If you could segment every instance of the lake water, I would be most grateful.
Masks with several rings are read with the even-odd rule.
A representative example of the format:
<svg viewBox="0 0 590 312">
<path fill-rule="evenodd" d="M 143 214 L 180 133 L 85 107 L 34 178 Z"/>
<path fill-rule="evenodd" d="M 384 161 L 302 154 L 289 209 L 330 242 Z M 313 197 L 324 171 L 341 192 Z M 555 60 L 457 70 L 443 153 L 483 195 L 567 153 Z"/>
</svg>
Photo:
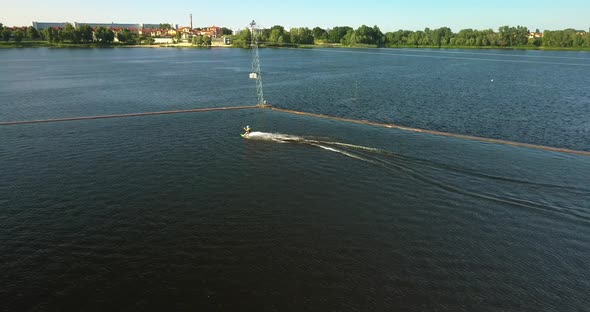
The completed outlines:
<svg viewBox="0 0 590 312">
<path fill-rule="evenodd" d="M 580 311 L 590 306 L 590 157 L 449 138 L 262 110 L 242 110 L 0 127 L 0 301 L 4 310 L 165 310 L 472 311 Z M 262 49 L 261 54 L 266 99 L 276 107 L 530 143 L 590 151 L 590 52 L 375 49 Z M 255 104 L 255 84 L 248 79 L 251 51 L 235 49 L 0 49 L 0 121 L 24 120 L 193 108 Z M 264 133 L 259 140 L 244 140 L 238 135 L 246 123 Z"/>
</svg>

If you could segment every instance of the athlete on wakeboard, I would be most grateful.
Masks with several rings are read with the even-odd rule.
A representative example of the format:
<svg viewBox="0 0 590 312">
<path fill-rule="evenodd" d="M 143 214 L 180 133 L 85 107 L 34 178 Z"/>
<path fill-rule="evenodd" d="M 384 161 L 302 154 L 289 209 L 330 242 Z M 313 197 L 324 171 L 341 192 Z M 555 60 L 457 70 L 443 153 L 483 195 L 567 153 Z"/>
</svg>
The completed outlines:
<svg viewBox="0 0 590 312">
<path fill-rule="evenodd" d="M 247 136 L 251 133 L 251 129 L 248 124 L 246 127 L 244 127 L 245 132 L 243 136 Z"/>
</svg>

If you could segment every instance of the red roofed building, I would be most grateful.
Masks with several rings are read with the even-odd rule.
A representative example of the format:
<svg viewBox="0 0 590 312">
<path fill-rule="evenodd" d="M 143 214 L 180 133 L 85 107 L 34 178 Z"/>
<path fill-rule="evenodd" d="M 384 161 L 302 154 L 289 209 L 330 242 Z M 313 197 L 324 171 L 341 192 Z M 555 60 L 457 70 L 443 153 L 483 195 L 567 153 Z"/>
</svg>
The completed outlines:
<svg viewBox="0 0 590 312">
<path fill-rule="evenodd" d="M 207 28 L 207 32 L 211 34 L 210 36 L 213 38 L 220 38 L 223 34 L 222 28 L 217 26 L 212 26 Z"/>
<path fill-rule="evenodd" d="M 8 29 L 12 31 L 13 32 L 17 30 L 20 30 L 26 32 L 28 28 L 27 26 L 23 26 L 19 27 L 17 26 L 13 26 L 15 27 L 5 27 Z"/>
</svg>

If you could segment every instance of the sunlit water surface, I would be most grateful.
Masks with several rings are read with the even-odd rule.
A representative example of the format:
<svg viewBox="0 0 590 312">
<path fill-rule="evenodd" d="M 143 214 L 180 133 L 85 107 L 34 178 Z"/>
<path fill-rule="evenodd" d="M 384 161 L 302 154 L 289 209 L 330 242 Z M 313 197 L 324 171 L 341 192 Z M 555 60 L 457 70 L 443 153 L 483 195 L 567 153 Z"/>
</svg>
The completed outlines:
<svg viewBox="0 0 590 312">
<path fill-rule="evenodd" d="M 260 110 L 243 110 L 0 127 L 0 301 L 4 310 L 176 310 L 461 311 L 577 311 L 590 307 L 590 212 L 590 157 L 455 139 Z M 428 50 L 276 50 L 261 50 L 266 98 L 276 106 L 333 115 L 589 151 L 590 54 L 573 52 Z M 234 49 L 194 50 L 152 49 L 17 49 L 0 51 L 0 121 L 7 121 L 249 104 L 255 102 L 254 83 L 248 79 L 250 51 Z M 256 131 L 248 141 L 238 135 L 247 123 Z"/>
</svg>

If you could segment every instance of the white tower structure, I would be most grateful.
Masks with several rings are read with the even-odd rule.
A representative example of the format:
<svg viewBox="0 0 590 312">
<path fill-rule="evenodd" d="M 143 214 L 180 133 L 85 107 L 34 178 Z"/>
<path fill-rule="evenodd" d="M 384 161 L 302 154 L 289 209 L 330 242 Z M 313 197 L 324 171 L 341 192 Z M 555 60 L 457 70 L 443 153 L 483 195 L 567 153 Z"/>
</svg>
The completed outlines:
<svg viewBox="0 0 590 312">
<path fill-rule="evenodd" d="M 251 39 L 251 45 L 253 57 L 252 66 L 252 72 L 249 77 L 256 80 L 257 98 L 258 102 L 257 103 L 258 106 L 263 106 L 266 104 L 264 99 L 263 90 L 261 71 L 260 66 L 260 62 L 258 48 L 258 40 L 259 30 L 254 20 L 250 23 Z"/>
</svg>

